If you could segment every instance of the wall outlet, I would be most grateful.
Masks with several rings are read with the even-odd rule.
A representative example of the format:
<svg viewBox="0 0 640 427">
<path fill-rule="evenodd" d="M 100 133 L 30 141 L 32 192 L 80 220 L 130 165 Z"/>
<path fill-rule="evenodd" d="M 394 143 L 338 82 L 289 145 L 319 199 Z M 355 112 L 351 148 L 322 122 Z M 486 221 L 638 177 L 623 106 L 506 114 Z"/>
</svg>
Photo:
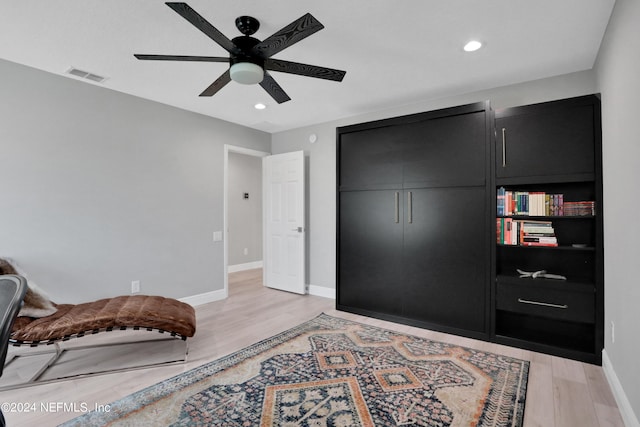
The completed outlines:
<svg viewBox="0 0 640 427">
<path fill-rule="evenodd" d="M 615 343 L 615 325 L 613 321 L 611 321 L 611 342 L 614 343 Z"/>
<path fill-rule="evenodd" d="M 243 250 L 243 254 L 246 255 L 248 255 L 248 248 L 244 248 Z"/>
<path fill-rule="evenodd" d="M 131 282 L 131 293 L 139 293 L 140 291 L 140 281 L 138 280 L 136 280 Z"/>
</svg>

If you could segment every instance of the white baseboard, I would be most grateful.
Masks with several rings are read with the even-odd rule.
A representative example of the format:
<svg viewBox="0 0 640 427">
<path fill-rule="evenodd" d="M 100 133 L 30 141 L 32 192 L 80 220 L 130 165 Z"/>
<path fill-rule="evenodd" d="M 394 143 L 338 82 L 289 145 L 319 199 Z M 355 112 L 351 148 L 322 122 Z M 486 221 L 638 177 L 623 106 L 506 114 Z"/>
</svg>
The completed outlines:
<svg viewBox="0 0 640 427">
<path fill-rule="evenodd" d="M 179 298 L 179 301 L 187 303 L 193 306 L 196 306 L 208 303 L 225 299 L 228 297 L 228 293 L 221 289 L 222 290 L 213 291 L 187 297 Z M 328 298 L 335 299 L 335 289 L 314 285 L 309 285 L 308 287 L 310 295 L 318 296 Z M 251 267 L 255 269 L 260 267 Z"/>
<path fill-rule="evenodd" d="M 241 264 L 231 265 L 228 266 L 228 273 L 230 273 L 248 270 L 252 269 L 261 268 L 263 267 L 263 261 L 256 261 L 252 262 L 246 263 Z"/>
<path fill-rule="evenodd" d="M 313 285 L 308 285 L 308 293 L 311 295 L 317 296 L 334 299 L 336 298 L 335 292 L 336 294 L 336 292 L 335 288 L 330 288 L 321 286 Z"/>
<path fill-rule="evenodd" d="M 226 299 L 228 296 L 227 292 L 223 289 L 218 290 L 196 295 L 180 298 L 178 300 L 184 302 L 193 306 L 197 306 L 216 301 Z"/>
<path fill-rule="evenodd" d="M 640 423 L 634 412 L 630 402 L 627 397 L 610 360 L 605 349 L 602 352 L 602 365 L 605 376 L 607 379 L 611 388 L 626 427 L 640 427 Z"/>
</svg>

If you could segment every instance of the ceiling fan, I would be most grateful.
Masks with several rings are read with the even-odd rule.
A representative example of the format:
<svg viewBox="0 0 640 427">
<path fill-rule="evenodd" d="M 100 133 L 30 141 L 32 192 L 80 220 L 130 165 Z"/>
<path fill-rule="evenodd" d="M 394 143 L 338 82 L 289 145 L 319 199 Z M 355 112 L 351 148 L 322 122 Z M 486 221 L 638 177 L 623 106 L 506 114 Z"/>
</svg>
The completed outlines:
<svg viewBox="0 0 640 427">
<path fill-rule="evenodd" d="M 166 2 L 168 6 L 222 47 L 229 53 L 229 57 L 174 55 L 155 55 L 135 54 L 136 59 L 145 60 L 190 61 L 209 62 L 229 62 L 230 68 L 200 94 L 200 96 L 212 96 L 232 80 L 244 84 L 254 84 L 259 83 L 270 96 L 280 104 L 291 99 L 268 72 L 275 71 L 341 82 L 345 75 L 345 71 L 276 59 L 272 56 L 325 27 L 309 13 L 306 14 L 262 41 L 250 36 L 259 29 L 259 20 L 249 16 L 239 16 L 235 22 L 236 26 L 243 35 L 230 40 L 188 5 L 181 2 Z"/>
</svg>

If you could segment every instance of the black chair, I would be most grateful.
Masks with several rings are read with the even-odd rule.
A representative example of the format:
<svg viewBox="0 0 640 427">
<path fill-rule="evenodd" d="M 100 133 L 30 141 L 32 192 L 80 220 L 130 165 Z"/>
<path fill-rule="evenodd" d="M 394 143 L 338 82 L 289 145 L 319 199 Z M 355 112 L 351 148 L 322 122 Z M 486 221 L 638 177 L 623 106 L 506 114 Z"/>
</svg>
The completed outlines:
<svg viewBox="0 0 640 427">
<path fill-rule="evenodd" d="M 15 275 L 2 275 L 0 278 L 0 336 L 0 377 L 2 374 L 8 350 L 10 336 L 13 324 L 21 307 L 27 288 L 27 282 L 23 277 Z M 0 409 L 0 427 L 5 427 L 5 419 Z"/>
</svg>

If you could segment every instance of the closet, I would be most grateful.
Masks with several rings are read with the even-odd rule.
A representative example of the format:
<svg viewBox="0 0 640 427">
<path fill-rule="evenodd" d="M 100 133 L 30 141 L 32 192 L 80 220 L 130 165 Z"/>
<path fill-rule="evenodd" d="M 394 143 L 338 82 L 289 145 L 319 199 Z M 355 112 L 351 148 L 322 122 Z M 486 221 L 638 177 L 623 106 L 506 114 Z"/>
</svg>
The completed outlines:
<svg viewBox="0 0 640 427">
<path fill-rule="evenodd" d="M 491 230 L 489 198 L 490 144 L 491 117 L 488 101 L 457 107 L 343 127 L 337 130 L 338 170 L 338 250 L 337 309 L 470 336 L 488 338 L 489 328 Z"/>
</svg>

